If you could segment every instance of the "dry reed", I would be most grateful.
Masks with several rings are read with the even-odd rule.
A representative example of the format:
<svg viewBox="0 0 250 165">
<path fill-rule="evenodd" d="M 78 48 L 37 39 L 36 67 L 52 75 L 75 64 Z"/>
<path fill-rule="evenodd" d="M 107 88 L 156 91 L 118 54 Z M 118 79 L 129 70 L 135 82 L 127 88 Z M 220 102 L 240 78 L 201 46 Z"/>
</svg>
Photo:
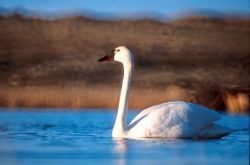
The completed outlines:
<svg viewBox="0 0 250 165">
<path fill-rule="evenodd" d="M 1 89 L 0 98 L 0 106 L 9 107 L 65 107 L 80 108 L 84 107 L 95 108 L 116 108 L 118 105 L 120 89 L 115 87 L 102 87 L 98 86 L 92 87 L 85 86 L 77 87 L 55 87 L 48 86 L 44 87 L 5 87 Z M 171 99 L 180 98 L 180 96 L 167 95 L 168 87 L 166 90 L 148 89 L 132 89 L 130 96 L 130 108 L 143 108 L 159 103 L 171 100 Z M 181 100 L 185 100 L 186 96 L 184 94 Z"/>
<path fill-rule="evenodd" d="M 117 87 L 97 86 L 81 86 L 75 87 L 63 86 L 65 87 L 57 86 L 32 86 L 28 87 L 2 87 L 0 95 L 0 107 L 45 107 L 68 108 L 107 108 L 116 109 L 118 105 L 120 90 L 121 89 Z M 210 108 L 216 109 L 219 104 L 224 103 L 229 113 L 243 113 L 249 111 L 249 96 L 243 93 L 234 94 L 234 95 L 225 93 L 221 99 L 217 100 L 219 99 L 202 98 L 207 101 L 203 103 L 198 99 L 188 90 L 175 85 L 171 85 L 163 90 L 150 88 L 151 89 L 141 89 L 133 87 L 132 88 L 129 99 L 129 108 L 134 109 L 142 109 L 157 104 L 169 101 L 180 100 L 202 104 Z"/>
</svg>

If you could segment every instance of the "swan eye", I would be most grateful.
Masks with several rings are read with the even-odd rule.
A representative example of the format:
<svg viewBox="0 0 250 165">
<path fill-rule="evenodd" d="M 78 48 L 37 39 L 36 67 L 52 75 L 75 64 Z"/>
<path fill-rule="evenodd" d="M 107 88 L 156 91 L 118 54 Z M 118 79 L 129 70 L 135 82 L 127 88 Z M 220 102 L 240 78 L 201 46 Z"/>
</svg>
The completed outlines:
<svg viewBox="0 0 250 165">
<path fill-rule="evenodd" d="M 119 50 L 121 49 L 115 49 L 111 51 L 111 55 L 113 55 L 113 57 L 116 53 L 117 52 L 121 51 Z"/>
</svg>

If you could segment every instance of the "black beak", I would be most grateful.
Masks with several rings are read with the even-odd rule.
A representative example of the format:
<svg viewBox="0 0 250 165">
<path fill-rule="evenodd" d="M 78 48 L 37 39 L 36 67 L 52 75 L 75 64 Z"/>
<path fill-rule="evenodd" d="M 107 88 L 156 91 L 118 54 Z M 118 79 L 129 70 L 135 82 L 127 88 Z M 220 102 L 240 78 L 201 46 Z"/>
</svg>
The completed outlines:
<svg viewBox="0 0 250 165">
<path fill-rule="evenodd" d="M 109 61 L 113 61 L 114 59 L 114 55 L 107 55 L 103 57 L 98 60 L 98 62 Z"/>
</svg>

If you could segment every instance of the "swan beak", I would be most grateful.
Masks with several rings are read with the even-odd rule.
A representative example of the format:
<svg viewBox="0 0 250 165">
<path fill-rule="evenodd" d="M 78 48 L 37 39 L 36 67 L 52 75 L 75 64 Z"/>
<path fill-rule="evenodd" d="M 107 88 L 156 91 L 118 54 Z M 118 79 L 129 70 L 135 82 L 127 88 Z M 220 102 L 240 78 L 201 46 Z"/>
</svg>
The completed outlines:
<svg viewBox="0 0 250 165">
<path fill-rule="evenodd" d="M 113 55 L 109 55 L 109 54 L 99 59 L 98 62 L 109 61 L 113 61 L 114 60 L 114 56 Z"/>
</svg>

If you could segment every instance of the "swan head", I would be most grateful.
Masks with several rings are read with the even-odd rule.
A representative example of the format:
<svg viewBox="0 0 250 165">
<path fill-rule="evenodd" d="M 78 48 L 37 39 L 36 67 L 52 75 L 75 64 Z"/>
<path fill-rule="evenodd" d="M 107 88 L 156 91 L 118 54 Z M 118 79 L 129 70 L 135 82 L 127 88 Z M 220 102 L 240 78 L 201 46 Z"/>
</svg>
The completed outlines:
<svg viewBox="0 0 250 165">
<path fill-rule="evenodd" d="M 134 61 L 133 54 L 127 47 L 123 46 L 120 46 L 116 48 L 111 51 L 110 53 L 103 57 L 98 60 L 98 62 L 111 61 L 115 61 L 120 62 L 124 65 L 129 65 L 133 66 Z"/>
</svg>

